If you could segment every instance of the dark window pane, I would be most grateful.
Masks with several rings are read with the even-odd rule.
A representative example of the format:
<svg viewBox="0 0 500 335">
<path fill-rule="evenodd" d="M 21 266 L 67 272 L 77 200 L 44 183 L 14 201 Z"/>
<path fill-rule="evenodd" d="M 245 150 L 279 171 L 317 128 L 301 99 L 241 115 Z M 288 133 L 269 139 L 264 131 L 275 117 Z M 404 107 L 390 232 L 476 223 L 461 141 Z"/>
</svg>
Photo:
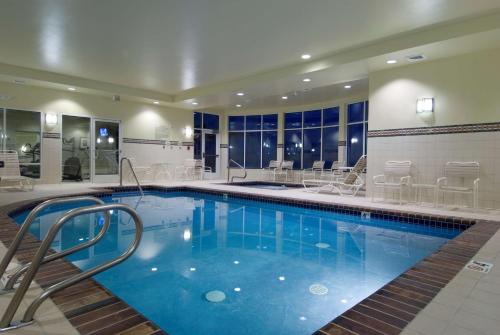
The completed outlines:
<svg viewBox="0 0 500 335">
<path fill-rule="evenodd" d="M 266 115 L 263 115 L 263 129 L 266 130 L 276 130 L 278 127 L 278 115 L 276 114 L 270 114 Z"/>
<path fill-rule="evenodd" d="M 323 146 L 322 151 L 323 149 L 323 155 L 322 157 L 325 162 L 325 167 L 330 168 L 334 161 L 338 160 L 338 141 L 339 127 L 327 127 L 323 129 L 323 140 L 322 142 Z"/>
<path fill-rule="evenodd" d="M 348 166 L 354 166 L 357 161 L 363 154 L 363 144 L 364 140 L 363 136 L 364 128 L 364 123 L 359 123 L 361 124 L 356 124 L 348 125 L 347 130 L 347 162 Z"/>
<path fill-rule="evenodd" d="M 262 119 L 261 115 L 249 115 L 251 116 L 246 116 L 246 130 L 261 130 L 262 124 Z"/>
<path fill-rule="evenodd" d="M 228 130 L 231 131 L 240 130 L 244 130 L 244 116 L 229 116 L 228 119 Z"/>
<path fill-rule="evenodd" d="M 229 136 L 229 159 L 233 160 L 239 164 L 243 166 L 244 164 L 244 133 L 231 133 L 230 131 Z M 231 162 L 230 166 L 232 167 L 236 167 L 238 166 Z"/>
<path fill-rule="evenodd" d="M 321 160 L 321 128 L 316 128 L 314 129 L 304 129 L 303 154 L 303 169 L 311 168 L 315 160 Z"/>
<path fill-rule="evenodd" d="M 302 126 L 302 112 L 294 112 L 292 113 L 285 113 L 285 129 L 296 128 L 301 128 Z"/>
<path fill-rule="evenodd" d="M 216 152 L 217 148 L 216 147 L 216 134 L 213 134 L 205 133 L 204 138 L 205 138 L 204 149 L 204 159 L 205 157 L 204 164 L 205 166 L 210 168 L 212 173 L 216 173 L 216 163 L 217 159 Z"/>
<path fill-rule="evenodd" d="M 339 125 L 339 107 L 331 107 L 333 108 L 328 108 L 323 110 L 323 126 L 326 126 Z"/>
<path fill-rule="evenodd" d="M 304 112 L 304 127 L 320 127 L 321 125 L 321 110 L 313 110 L 315 111 L 310 111 Z"/>
<path fill-rule="evenodd" d="M 356 103 L 350 104 L 348 106 L 347 115 L 347 119 L 348 123 L 355 122 L 360 122 L 364 121 L 364 102 L 360 102 Z"/>
<path fill-rule="evenodd" d="M 245 167 L 248 168 L 261 168 L 261 132 L 246 132 L 246 140 L 245 144 L 246 148 L 246 153 L 245 160 L 246 158 Z"/>
<path fill-rule="evenodd" d="M 284 160 L 289 160 L 294 161 L 294 169 L 301 169 L 301 155 L 302 145 L 301 134 L 301 130 L 286 130 L 284 133 Z"/>
<path fill-rule="evenodd" d="M 193 136 L 194 142 L 194 150 L 193 154 L 194 154 L 193 158 L 196 159 L 202 159 L 201 148 L 202 139 L 202 135 L 201 130 L 197 129 L 195 129 L 194 132 L 194 138 Z"/>
<path fill-rule="evenodd" d="M 217 115 L 208 114 L 204 113 L 203 118 L 203 128 L 206 129 L 211 129 L 217 131 L 219 130 L 219 116 Z"/>
<path fill-rule="evenodd" d="M 194 112 L 194 128 L 198 128 L 201 129 L 202 127 L 202 113 L 196 112 Z"/>
<path fill-rule="evenodd" d="M 277 131 L 263 131 L 262 148 L 262 167 L 266 167 L 269 166 L 269 161 L 277 159 Z"/>
</svg>

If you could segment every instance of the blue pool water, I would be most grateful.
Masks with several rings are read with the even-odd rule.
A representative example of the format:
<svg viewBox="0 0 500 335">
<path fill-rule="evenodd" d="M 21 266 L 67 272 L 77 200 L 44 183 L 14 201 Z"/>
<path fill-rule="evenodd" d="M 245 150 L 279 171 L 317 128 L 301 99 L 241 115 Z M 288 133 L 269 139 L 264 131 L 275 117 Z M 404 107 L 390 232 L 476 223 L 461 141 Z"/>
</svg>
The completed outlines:
<svg viewBox="0 0 500 335">
<path fill-rule="evenodd" d="M 391 280 L 458 234 L 459 231 L 426 227 L 373 219 L 365 220 L 353 216 L 254 201 L 188 193 L 151 193 L 141 198 L 131 193 L 104 198 L 105 202 L 119 202 L 128 204 L 137 209 L 143 219 L 145 230 L 140 247 L 132 257 L 123 263 L 96 276 L 96 280 L 172 335 L 276 334 L 299 335 L 310 334 Z M 114 212 L 112 216 L 112 224 L 105 238 L 91 249 L 81 251 L 68 258 L 80 268 L 86 269 L 110 259 L 125 250 L 134 237 L 134 225 L 128 214 Z M 67 223 L 54 243 L 53 248 L 58 250 L 70 247 L 96 234 L 103 222 L 99 214 L 76 218 Z M 70 206 L 53 208 L 47 211 L 33 224 L 31 232 L 42 238 L 57 217 Z M 222 291 L 226 298 L 221 302 L 208 302 L 206 293 L 214 290 Z M 15 217 L 20 224 L 28 213 L 23 213 Z"/>
</svg>

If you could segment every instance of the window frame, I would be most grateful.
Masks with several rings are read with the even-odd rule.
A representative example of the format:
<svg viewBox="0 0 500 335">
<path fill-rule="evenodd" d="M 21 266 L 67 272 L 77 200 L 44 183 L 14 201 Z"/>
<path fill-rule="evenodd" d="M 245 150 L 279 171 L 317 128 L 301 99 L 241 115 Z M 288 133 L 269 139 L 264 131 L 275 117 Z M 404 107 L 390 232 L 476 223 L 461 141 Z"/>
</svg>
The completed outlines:
<svg viewBox="0 0 500 335">
<path fill-rule="evenodd" d="M 323 148 L 324 128 L 337 128 L 337 131 L 340 132 L 340 105 L 323 108 L 310 110 L 306 111 L 298 112 L 292 112 L 284 113 L 284 119 L 286 118 L 286 114 L 292 114 L 301 113 L 301 127 L 293 127 L 287 128 L 285 123 L 283 131 L 283 155 L 285 160 L 286 151 L 286 141 L 285 132 L 291 130 L 300 130 L 301 138 L 301 143 L 300 163 L 298 168 L 293 168 L 301 170 L 304 169 L 304 136 L 305 130 L 316 129 L 320 129 L 320 160 L 326 161 L 323 155 Z M 305 113 L 312 112 L 317 112 L 318 110 L 321 112 L 319 126 L 305 126 L 304 123 L 305 117 Z M 330 109 L 335 109 L 338 114 L 338 120 L 336 124 L 324 125 L 325 119 L 324 113 L 328 110 L 332 110 Z M 338 142 L 337 145 L 338 148 Z"/>
<path fill-rule="evenodd" d="M 277 158 L 278 140 L 278 127 L 279 117 L 277 113 L 272 113 L 270 114 L 232 115 L 228 115 L 227 121 L 228 143 L 228 159 L 231 159 L 230 154 L 230 149 L 231 151 L 229 140 L 231 133 L 243 133 L 243 162 L 242 166 L 247 169 L 247 157 L 246 153 L 247 149 L 247 133 L 260 133 L 260 160 L 259 167 L 249 167 L 248 169 L 263 169 L 263 155 L 264 151 L 263 147 L 264 133 L 267 132 L 276 132 L 276 145 L 275 152 Z M 235 130 L 229 130 L 230 120 L 231 117 L 243 117 L 243 129 Z M 260 117 L 260 129 L 247 129 L 247 117 Z M 264 116 L 268 116 L 272 115 L 276 116 L 276 125 L 275 129 L 271 129 L 264 127 Z M 233 167 L 230 163 L 229 167 Z"/>
<path fill-rule="evenodd" d="M 349 125 L 363 124 L 363 129 L 362 144 L 363 146 L 362 155 L 367 155 L 367 138 L 368 130 L 369 108 L 369 100 L 363 100 L 361 101 L 351 102 L 346 105 L 346 132 L 345 130 L 346 138 L 346 142 L 350 142 L 349 129 Z M 363 106 L 363 120 L 359 121 L 349 122 L 349 106 L 354 105 L 362 102 Z M 350 156 L 350 143 L 346 143 L 346 162 L 349 166 Z"/>
</svg>

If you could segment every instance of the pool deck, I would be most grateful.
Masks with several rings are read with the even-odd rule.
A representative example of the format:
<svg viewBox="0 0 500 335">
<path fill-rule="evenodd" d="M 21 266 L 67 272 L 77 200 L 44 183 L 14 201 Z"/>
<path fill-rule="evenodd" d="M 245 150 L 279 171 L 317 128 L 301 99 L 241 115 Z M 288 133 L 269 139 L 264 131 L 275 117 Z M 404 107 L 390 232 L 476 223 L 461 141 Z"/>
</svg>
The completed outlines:
<svg viewBox="0 0 500 335">
<path fill-rule="evenodd" d="M 434 216 L 451 216 L 466 219 L 480 220 L 476 225 L 416 266 L 321 329 L 315 334 L 402 334 L 406 335 L 455 334 L 497 334 L 500 326 L 500 232 L 497 231 L 500 225 L 490 221 L 500 221 L 500 211 L 490 211 L 450 210 L 446 208 L 434 208 L 429 206 L 405 205 L 377 202 L 373 203 L 367 198 L 340 197 L 336 195 L 309 193 L 299 189 L 277 190 L 267 190 L 227 185 L 220 185 L 225 181 L 197 181 L 195 182 L 172 182 L 155 185 L 168 186 L 191 186 L 202 189 L 219 191 L 236 192 L 243 194 L 310 201 L 323 204 L 335 204 L 398 212 L 410 212 Z M 72 315 L 57 303 L 47 301 L 37 313 L 37 323 L 11 334 L 78 334 L 64 315 Z M 114 186 L 111 184 L 72 184 L 39 185 L 34 192 L 0 192 L 0 206 L 41 198 L 89 192 L 94 192 L 97 187 Z M 470 258 L 494 264 L 492 271 L 486 274 L 463 269 Z M 80 333 L 97 334 L 135 334 L 131 329 L 116 328 L 112 333 L 110 328 L 96 328 L 89 332 L 83 332 L 80 326 Z M 116 301 L 108 307 L 111 313 L 105 323 L 112 324 L 114 319 L 125 308 Z M 138 323 L 148 329 L 137 333 L 142 334 L 162 334 L 144 319 Z M 95 322 L 90 311 L 85 311 L 86 317 L 80 316 L 80 325 Z M 28 295 L 33 296 L 40 288 L 34 283 Z M 0 306 L 3 311 L 7 296 L 0 296 Z M 6 249 L 0 244 L 0 257 Z"/>
</svg>

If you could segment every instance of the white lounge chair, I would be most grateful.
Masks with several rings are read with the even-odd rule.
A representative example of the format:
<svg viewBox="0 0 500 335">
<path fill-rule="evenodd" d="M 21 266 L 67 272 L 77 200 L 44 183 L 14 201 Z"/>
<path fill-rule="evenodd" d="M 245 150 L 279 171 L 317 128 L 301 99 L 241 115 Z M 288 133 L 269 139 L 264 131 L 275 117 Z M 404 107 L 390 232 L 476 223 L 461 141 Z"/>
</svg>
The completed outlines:
<svg viewBox="0 0 500 335">
<path fill-rule="evenodd" d="M 302 170 L 301 179 L 301 180 L 308 179 L 317 179 L 317 177 L 320 177 L 324 170 L 325 161 L 324 161 L 318 160 L 320 161 L 314 161 L 312 167 L 307 169 Z"/>
<path fill-rule="evenodd" d="M 0 188 L 6 189 L 11 188 L 25 190 L 34 190 L 34 181 L 32 178 L 21 176 L 20 171 L 20 165 L 17 151 L 13 150 L 0 150 Z"/>
<path fill-rule="evenodd" d="M 358 192 L 365 184 L 365 182 L 362 176 L 363 172 L 366 167 L 367 158 L 364 154 L 358 160 L 355 165 L 344 178 L 340 178 L 332 173 L 330 176 L 331 180 L 323 179 L 319 179 L 303 180 L 303 185 L 306 191 L 319 192 L 325 191 L 337 193 L 342 196 L 346 195 L 355 196 Z"/>
<path fill-rule="evenodd" d="M 270 180 L 272 175 L 273 182 L 275 179 L 275 173 L 276 169 L 280 169 L 281 167 L 282 162 L 277 160 L 271 160 L 269 163 L 268 167 L 263 168 L 262 171 L 262 179 L 265 180 Z"/>
<path fill-rule="evenodd" d="M 274 170 L 273 175 L 273 181 L 277 181 L 277 177 L 284 176 L 285 176 L 285 182 L 288 182 L 290 172 L 294 171 L 293 170 L 293 166 L 294 162 L 292 161 L 283 161 L 280 167 Z"/>
<path fill-rule="evenodd" d="M 472 208 L 478 208 L 478 200 L 480 164 L 477 162 L 447 162 L 444 169 L 444 177 L 438 178 L 436 187 L 434 203 L 436 207 L 440 195 L 443 194 L 443 198 L 446 193 L 462 194 L 471 195 L 472 197 Z"/>
<path fill-rule="evenodd" d="M 406 188 L 409 198 L 409 193 L 411 189 L 412 177 L 411 178 L 412 168 L 412 161 L 386 161 L 384 168 L 384 174 L 373 176 L 373 187 L 371 199 L 374 202 L 375 193 L 376 189 L 381 188 L 383 191 L 383 197 L 385 201 L 386 189 L 396 190 L 399 194 L 399 203 L 402 204 L 403 192 Z"/>
</svg>

